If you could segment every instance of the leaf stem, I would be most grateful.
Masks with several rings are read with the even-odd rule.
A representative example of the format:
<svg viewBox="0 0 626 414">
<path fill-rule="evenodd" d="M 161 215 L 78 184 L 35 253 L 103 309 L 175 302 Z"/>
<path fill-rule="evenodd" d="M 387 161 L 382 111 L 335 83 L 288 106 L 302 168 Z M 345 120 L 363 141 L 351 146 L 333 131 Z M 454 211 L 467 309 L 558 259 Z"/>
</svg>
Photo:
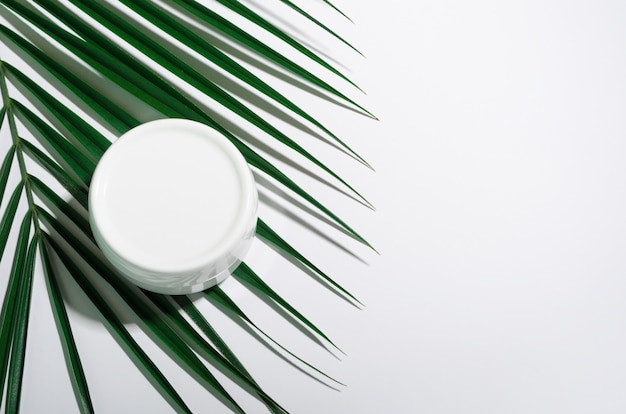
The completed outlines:
<svg viewBox="0 0 626 414">
<path fill-rule="evenodd" d="M 29 178 L 30 176 L 27 171 L 22 149 L 20 145 L 21 139 L 19 136 L 15 120 L 15 114 L 11 99 L 9 95 L 6 79 L 6 69 L 2 61 L 0 63 L 0 91 L 3 102 L 6 108 L 6 113 L 9 125 L 10 132 L 17 159 L 22 180 L 26 193 L 29 209 L 32 214 L 32 220 L 37 236 L 41 236 L 42 231 L 40 226 L 35 203 Z"/>
</svg>

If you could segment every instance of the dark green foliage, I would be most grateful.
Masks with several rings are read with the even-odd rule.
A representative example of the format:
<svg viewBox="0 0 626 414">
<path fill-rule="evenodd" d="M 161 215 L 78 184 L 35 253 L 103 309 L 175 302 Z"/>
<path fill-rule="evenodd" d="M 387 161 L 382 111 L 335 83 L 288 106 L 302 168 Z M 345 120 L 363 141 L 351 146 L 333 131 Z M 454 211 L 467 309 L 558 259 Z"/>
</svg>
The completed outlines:
<svg viewBox="0 0 626 414">
<path fill-rule="evenodd" d="M 0 0 L 0 15 L 47 35 L 53 42 L 41 43 L 12 26 L 0 24 L 0 47 L 22 57 L 31 70 L 59 85 L 67 94 L 63 102 L 14 63 L 0 59 L 0 128 L 10 140 L 0 166 L 0 260 L 11 263 L 10 275 L 0 275 L 7 283 L 0 312 L 0 398 L 4 398 L 7 412 L 19 412 L 35 269 L 40 262 L 79 410 L 83 413 L 95 412 L 86 378 L 64 299 L 63 280 L 71 278 L 101 314 L 112 334 L 173 408 L 179 412 L 192 412 L 172 385 L 127 329 L 115 308 L 96 287 L 105 284 L 124 301 L 140 321 L 142 329 L 183 368 L 235 412 L 244 411 L 211 371 L 215 368 L 263 402 L 271 413 L 282 413 L 286 410 L 262 389 L 209 320 L 187 296 L 171 297 L 146 292 L 131 285 L 98 253 L 86 216 L 89 184 L 97 162 L 111 143 L 102 131 L 118 136 L 145 121 L 118 104 L 108 91 L 93 85 L 92 75 L 105 79 L 140 105 L 163 117 L 191 118 L 217 129 L 236 145 L 251 166 L 315 207 L 361 243 L 370 246 L 362 237 L 323 204 L 256 151 L 173 79 L 181 80 L 275 140 L 281 146 L 349 189 L 366 203 L 364 198 L 322 161 L 217 82 L 185 63 L 178 52 L 159 42 L 153 31 L 161 30 L 245 84 L 288 116 L 309 124 L 367 166 L 367 162 L 312 115 L 205 38 L 185 20 L 148 0 L 123 0 L 119 3 L 147 19 L 153 27 L 148 29 L 104 2 L 38 0 L 28 1 Z M 374 119 L 372 114 L 325 81 L 201 3 L 188 0 L 171 1 L 198 22 L 228 38 L 322 92 Z M 222 5 L 291 47 L 295 51 L 354 87 L 353 82 L 317 54 L 237 0 L 217 0 Z M 321 330 L 266 284 L 253 270 L 243 263 L 234 273 L 239 280 L 253 288 L 254 292 L 291 314 L 298 323 L 328 343 L 333 344 Z M 358 300 L 259 219 L 258 236 L 315 273 L 339 294 L 358 304 Z M 318 375 L 340 384 L 269 337 L 219 287 L 204 293 L 223 311 L 247 323 L 286 354 Z M 358 53 L 350 43 L 291 1 L 280 1 Z M 81 10 L 138 50 L 131 54 L 120 42 L 75 11 Z M 61 51 L 80 64 L 72 66 L 54 58 Z M 86 120 L 67 100 L 94 117 L 99 124 Z M 165 76 L 136 55 L 140 54 L 170 74 Z M 11 233 L 17 233 L 17 241 L 11 246 Z M 61 187 L 72 199 L 57 192 Z M 343 15 L 333 4 L 324 2 Z"/>
</svg>

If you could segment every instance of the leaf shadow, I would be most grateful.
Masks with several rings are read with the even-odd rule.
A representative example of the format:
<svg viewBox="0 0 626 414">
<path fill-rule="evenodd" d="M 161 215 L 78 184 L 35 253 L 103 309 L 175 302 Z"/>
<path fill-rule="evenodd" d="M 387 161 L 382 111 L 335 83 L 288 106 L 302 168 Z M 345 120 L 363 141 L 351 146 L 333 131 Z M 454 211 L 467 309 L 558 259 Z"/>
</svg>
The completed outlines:
<svg viewBox="0 0 626 414">
<path fill-rule="evenodd" d="M 339 65 L 345 69 L 347 69 L 344 64 L 328 54 L 328 53 L 320 48 L 320 44 L 316 41 L 317 39 L 309 35 L 302 29 L 279 15 L 273 10 L 266 7 L 265 4 L 262 4 L 254 0 L 249 0 L 247 1 L 266 14 L 289 30 L 289 36 L 296 40 L 304 46 L 335 65 Z M 292 34 L 297 32 L 298 36 Z M 308 22 L 309 20 L 305 17 L 303 17 Z"/>
<path fill-rule="evenodd" d="M 84 274 L 97 288 L 98 294 L 106 299 L 107 304 L 114 310 L 116 315 L 125 326 L 136 326 L 171 359 L 184 371 L 219 401 L 235 412 L 237 411 L 230 401 L 208 382 L 190 367 L 155 333 L 148 326 L 150 322 L 163 320 L 163 315 L 167 316 L 168 312 L 156 308 L 146 297 L 142 299 L 154 310 L 147 318 L 139 316 L 125 300 L 116 292 L 114 288 L 103 279 L 100 274 L 83 261 L 79 254 L 66 244 L 60 236 L 53 235 L 53 238 L 60 240 L 61 244 L 65 246 L 65 253 L 74 257 L 81 263 L 80 267 Z M 87 315 L 92 316 L 94 320 L 100 323 L 107 329 L 129 358 L 151 384 L 168 403 L 173 404 L 167 393 L 158 382 L 143 365 L 121 338 L 117 335 L 104 316 L 97 310 L 95 306 L 84 299 L 89 300 L 88 294 L 75 282 L 70 287 L 73 291 L 71 296 L 82 298 L 77 301 L 65 301 L 71 306 L 81 303 L 81 308 L 74 308 L 82 314 L 86 307 L 90 309 Z M 258 395 L 246 384 L 221 367 L 216 366 L 211 363 L 207 352 L 186 341 L 187 346 L 195 349 L 213 368 L 218 370 L 242 389 L 258 399 Z M 119 275 L 119 280 L 131 289 L 143 296 L 142 290 L 127 282 Z M 60 281 L 62 292 L 69 285 L 64 281 Z M 67 279 L 72 279 L 68 272 L 63 272 Z M 69 296 L 65 291 L 63 297 Z"/>
<path fill-rule="evenodd" d="M 326 187 L 366 207 L 371 209 L 372 207 L 359 198 L 322 177 L 281 152 L 273 148 L 268 144 L 255 137 L 254 135 L 235 123 L 223 116 L 215 112 L 209 108 L 205 107 L 204 110 L 208 113 L 210 113 L 212 118 L 227 129 L 237 137 L 270 155 L 284 164 L 322 184 Z"/>
<path fill-rule="evenodd" d="M 163 116 L 160 112 L 145 104 L 130 93 L 126 91 L 115 83 L 85 66 L 58 45 L 49 40 L 33 29 L 12 12 L 3 13 L 4 18 L 21 33 L 36 47 L 45 52 L 50 57 L 61 64 L 93 89 L 138 119 L 155 119 Z M 105 120 L 103 116 L 89 106 L 58 78 L 51 73 L 33 57 L 18 46 L 11 50 L 40 76 L 74 105 L 84 112 L 99 125 L 116 136 L 123 132 L 116 129 Z M 55 126 L 62 131 L 66 129 L 56 121 Z M 12 41 L 4 36 L 0 35 L 9 42 Z"/>
<path fill-rule="evenodd" d="M 160 119 L 163 115 L 144 104 L 132 95 L 85 66 L 54 43 L 49 41 L 12 13 L 6 13 L 5 18 L 36 45 L 65 66 L 94 89 L 142 120 Z M 229 401 L 198 374 L 185 365 L 184 361 L 146 325 L 153 320 L 162 320 L 162 311 L 156 309 L 148 318 L 138 316 L 127 302 L 94 270 L 89 271 L 87 265 L 83 264 L 86 276 L 95 284 L 114 310 L 124 325 L 136 325 L 166 354 L 201 385 L 229 408 L 234 408 Z M 278 106 L 252 92 L 189 55 L 183 54 L 188 64 L 206 69 L 208 76 L 214 76 L 225 89 L 299 130 L 325 142 L 346 153 L 346 151 L 304 123 L 280 110 Z M 67 305 L 80 314 L 103 324 L 153 387 L 175 408 L 175 404 L 128 347 L 114 332 L 104 316 L 88 301 L 89 297 L 76 282 L 72 285 L 67 270 L 65 274 L 67 280 L 61 283 Z M 268 74 L 336 105 L 361 114 L 357 109 L 343 103 L 292 75 L 277 69 L 257 58 L 222 40 L 207 27 L 204 36 L 214 40 L 226 52 Z M 223 125 L 243 139 L 289 166 L 348 198 L 367 206 L 365 203 L 276 150 L 236 124 L 219 115 L 204 103 L 202 107 Z M 86 104 L 67 86 L 26 53 L 15 53 L 49 83 L 89 116 L 100 126 L 112 133 L 119 133 L 98 113 Z M 274 183 L 257 173 L 258 180 L 266 190 L 272 192 L 304 213 L 316 218 L 354 239 L 352 235 L 335 223 L 285 192 Z M 328 346 L 281 307 L 257 289 L 243 285 L 297 329 L 338 359 Z M 284 209 L 284 214 L 356 259 L 365 262 L 348 249 L 292 211 Z M 209 352 L 187 340 L 188 345 L 202 355 L 207 362 L 252 395 L 257 396 L 251 387 L 222 368 L 211 363 Z M 270 347 L 260 336 L 248 326 L 249 333 L 260 342 L 304 373 L 332 389 L 336 389 L 307 372 Z M 108 262 L 92 240 L 75 229 L 74 233 L 103 261 Z M 63 125 L 47 116 L 51 123 L 68 138 L 72 136 Z M 293 262 L 300 270 L 321 281 L 317 275 L 305 266 L 291 258 Z M 55 214 L 66 229 L 74 224 L 58 210 Z M 272 208 L 279 209 L 280 204 L 265 195 L 261 200 Z M 45 148 L 67 171 L 71 170 L 49 146 Z M 30 103 L 46 115 L 46 109 L 31 96 Z M 68 201 L 73 206 L 80 204 L 73 198 Z M 86 211 L 82 208 L 81 215 L 86 216 Z M 133 289 L 139 290 L 133 286 L 126 284 Z M 48 209 L 54 210 L 49 204 Z M 240 326 L 246 325 L 239 321 Z"/>
<path fill-rule="evenodd" d="M 207 41 L 229 55 L 290 85 L 341 108 L 347 110 L 366 116 L 362 111 L 321 90 L 308 82 L 303 80 L 286 69 L 282 68 L 278 69 L 279 66 L 265 58 L 261 57 L 246 46 L 240 43 L 235 43 L 238 47 L 222 39 L 219 31 L 211 27 L 202 20 L 182 7 L 175 5 L 171 5 L 172 8 L 189 20 L 193 21 L 198 25 L 202 27 L 202 30 L 196 27 L 190 26 L 188 27 L 200 36 L 206 38 Z"/>
<path fill-rule="evenodd" d="M 264 346 L 269 351 L 282 360 L 287 363 L 300 372 L 321 384 L 335 391 L 339 391 L 341 390 L 323 381 L 298 365 L 293 361 L 286 357 L 286 355 L 280 352 L 270 344 L 266 338 L 260 334 L 257 330 L 253 328 L 235 313 L 207 295 L 201 295 L 207 300 L 213 304 L 217 308 L 227 317 L 258 342 Z M 302 331 L 302 326 L 296 323 L 294 326 L 300 331 Z M 322 345 L 324 349 L 336 358 L 336 356 L 326 347 Z M 265 303 L 269 306 L 270 304 L 264 300 Z M 195 294 L 196 298 L 201 294 Z M 319 341 L 313 341 L 315 342 L 319 344 Z"/>
<path fill-rule="evenodd" d="M 297 319 L 278 304 L 266 295 L 260 290 L 241 279 L 234 273 L 232 276 L 247 290 L 263 302 L 297 330 L 337 359 L 339 359 L 329 346 L 325 343 L 312 332 L 300 323 Z"/>
<path fill-rule="evenodd" d="M 187 50 L 179 47 L 182 43 L 177 43 L 156 32 L 149 32 L 145 34 L 154 41 L 167 49 L 186 65 L 203 75 L 224 90 L 258 108 L 262 107 L 263 111 L 303 132 L 324 142 L 352 157 L 355 157 L 335 142 L 305 123 L 303 118 L 293 112 L 262 93 L 257 91 L 251 86 L 240 80 L 236 81 L 223 73 L 224 69 L 218 70 L 208 64 L 211 60 L 203 56 L 201 52 L 196 51 L 200 56 L 194 55 Z M 119 16 L 125 18 L 127 22 L 134 24 L 141 24 L 137 20 L 133 20 L 128 16 Z M 211 46 L 215 46 L 214 42 L 208 42 Z"/>
<path fill-rule="evenodd" d="M 104 327 L 133 364 L 142 374 L 155 390 L 159 393 L 174 410 L 178 411 L 176 404 L 167 392 L 162 391 L 160 386 L 157 381 L 153 378 L 130 349 L 119 336 L 96 307 L 89 299 L 87 293 L 83 291 L 77 282 L 70 276 L 67 270 L 55 254 L 51 255 L 51 264 L 58 270 L 57 275 L 65 277 L 58 277 L 57 280 L 65 304 L 78 311 L 83 316 L 85 316 L 98 323 Z M 138 320 L 130 310 L 124 304 L 116 304 L 115 308 L 117 316 L 125 320 L 124 324 L 135 324 Z M 70 364 L 64 347 L 64 355 L 69 376 L 74 390 L 75 397 L 78 403 L 78 393 L 76 390 L 77 385 L 73 374 L 70 370 Z M 54 317 L 60 340 L 65 341 L 56 313 Z M 86 269 L 85 274 L 92 282 L 97 281 L 98 278 L 95 271 L 88 272 Z"/>
<path fill-rule="evenodd" d="M 302 212 L 320 221 L 342 234 L 356 241 L 359 241 L 355 236 L 323 214 L 301 201 L 277 185 L 270 179 L 255 170 L 254 174 L 257 185 L 264 188 L 282 199 Z M 346 251 L 347 249 L 343 247 L 331 238 L 318 230 L 302 218 L 292 213 L 292 215 L 287 214 L 299 223 L 334 244 Z M 268 206 L 274 207 L 283 214 L 287 211 L 275 201 L 268 201 Z M 264 202 L 268 200 L 267 196 L 260 191 L 259 196 Z M 353 256 L 355 254 L 349 253 Z"/>
<path fill-rule="evenodd" d="M 318 274 L 303 263 L 288 254 L 270 242 L 264 239 L 259 237 L 263 242 L 277 254 L 281 256 L 300 271 L 310 277 L 316 282 L 340 299 L 352 306 L 360 310 L 360 306 L 331 285 Z"/>
<path fill-rule="evenodd" d="M 361 257 L 345 246 L 319 229 L 319 227 L 313 225 L 295 213 L 291 211 L 278 202 L 267 195 L 262 187 L 259 191 L 259 201 L 269 208 L 281 213 L 281 215 L 294 221 L 312 233 L 318 236 L 353 258 L 365 265 L 369 265 L 370 264 Z M 275 186 L 272 189 L 273 183 L 269 184 L 262 181 L 266 178 L 262 177 L 258 180 L 262 182 L 261 186 L 274 193 L 274 190 L 282 191 Z M 315 218 L 320 218 L 330 225 L 335 224 L 331 220 L 325 220 L 324 216 L 319 215 Z M 342 230 L 342 227 L 334 226 L 335 229 Z M 311 209 L 306 212 L 314 212 Z M 344 232 L 344 234 L 351 235 L 348 233 Z"/>
</svg>

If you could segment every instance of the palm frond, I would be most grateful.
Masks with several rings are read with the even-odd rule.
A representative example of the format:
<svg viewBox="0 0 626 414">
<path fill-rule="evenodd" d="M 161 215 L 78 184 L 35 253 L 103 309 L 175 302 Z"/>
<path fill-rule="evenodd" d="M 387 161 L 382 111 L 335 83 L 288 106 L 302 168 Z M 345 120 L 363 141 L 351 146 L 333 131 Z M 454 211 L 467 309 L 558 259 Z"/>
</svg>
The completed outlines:
<svg viewBox="0 0 626 414">
<path fill-rule="evenodd" d="M 281 1 L 300 14 L 339 40 L 353 50 L 363 56 L 361 52 L 339 35 L 325 25 L 314 17 L 302 9 L 292 2 L 288 0 L 281 0 Z M 338 11 L 343 15 L 343 14 L 331 4 L 326 2 Z"/>
<path fill-rule="evenodd" d="M 254 322 L 247 315 L 219 286 L 204 292 L 208 299 L 212 300 L 221 305 L 228 311 L 231 312 L 242 320 L 246 322 L 257 331 L 287 354 L 317 373 L 340 385 L 346 385 L 330 376 L 296 355 L 290 351 L 274 339 L 263 330 Z"/>
<path fill-rule="evenodd" d="M 39 263 L 80 413 L 95 412 L 81 351 L 62 287 L 70 278 L 100 313 L 109 330 L 144 375 L 177 412 L 193 412 L 163 372 L 125 326 L 120 311 L 100 292 L 103 285 L 124 302 L 140 321 L 140 328 L 173 360 L 233 412 L 245 411 L 220 378 L 225 377 L 262 402 L 271 413 L 288 411 L 263 389 L 209 318 L 196 305 L 190 296 L 169 297 L 141 290 L 127 282 L 100 254 L 86 218 L 88 189 L 97 162 L 117 136 L 146 121 L 159 117 L 184 118 L 204 122 L 224 135 L 236 146 L 256 173 L 264 175 L 310 204 L 356 241 L 372 247 L 360 234 L 250 143 L 219 111 L 225 110 L 243 126 L 262 135 L 313 174 L 326 175 L 370 207 L 368 200 L 301 142 L 224 85 L 206 74 L 212 64 L 246 87 L 284 117 L 325 138 L 347 156 L 369 167 L 369 163 L 312 114 L 252 68 L 239 61 L 204 33 L 215 32 L 244 48 L 257 59 L 267 61 L 329 99 L 329 104 L 346 105 L 368 117 L 376 117 L 325 78 L 330 76 L 349 87 L 359 87 L 320 55 L 280 27 L 237 0 L 217 0 L 219 6 L 269 34 L 273 40 L 265 42 L 227 19 L 210 5 L 190 0 L 171 0 L 178 13 L 149 0 L 122 0 L 117 4 L 72 0 L 68 2 L 0 0 L 0 128 L 9 139 L 0 167 L 0 260 L 11 264 L 0 312 L 0 396 L 8 412 L 20 411 L 33 288 Z M 234 272 L 234 277 L 268 303 L 272 303 L 291 316 L 289 323 L 339 350 L 329 337 L 243 262 Z M 256 229 L 259 239 L 301 264 L 333 292 L 352 303 L 361 304 L 354 295 L 315 265 L 260 218 Z M 224 315 L 244 321 L 284 355 L 307 368 L 307 374 L 342 384 L 270 337 L 219 287 L 204 293 Z M 354 52 L 360 53 L 352 44 L 294 2 L 279 0 Z M 120 92 L 153 116 L 147 117 L 125 106 L 114 94 Z M 196 65 L 189 65 L 185 53 L 189 48 L 205 60 Z M 325 74 L 321 75 L 295 62 L 302 57 Z M 52 91 L 32 77 L 33 72 L 53 85 L 61 94 Z M 277 51 L 272 42 L 289 46 L 294 58 Z M 95 82 L 94 78 L 105 81 L 115 93 Z M 178 43 L 179 49 L 164 41 L 165 36 Z M 327 0 L 328 7 L 344 14 Z"/>
<path fill-rule="evenodd" d="M 48 247 L 39 242 L 40 254 L 46 279 L 49 294 L 62 338 L 62 342 L 67 361 L 68 371 L 74 385 L 79 407 L 80 413 L 93 413 L 94 409 L 83 368 L 78 349 L 77 349 L 69 319 L 57 278 L 56 270 L 52 266 L 48 253 Z M 112 311 L 106 319 L 113 319 Z M 124 330 L 122 325 L 119 329 Z M 128 341 L 132 341 L 131 337 Z"/>
</svg>

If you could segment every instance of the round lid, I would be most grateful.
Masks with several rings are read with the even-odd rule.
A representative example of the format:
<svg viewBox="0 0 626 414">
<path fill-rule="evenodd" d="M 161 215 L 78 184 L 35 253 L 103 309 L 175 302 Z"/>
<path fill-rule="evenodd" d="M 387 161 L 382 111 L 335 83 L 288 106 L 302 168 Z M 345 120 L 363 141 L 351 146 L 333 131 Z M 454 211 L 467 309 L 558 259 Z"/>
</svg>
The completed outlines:
<svg viewBox="0 0 626 414">
<path fill-rule="evenodd" d="M 122 274 L 143 288 L 162 293 L 177 294 L 201 290 L 221 280 L 239 264 L 248 248 L 254 234 L 258 196 L 253 177 L 244 158 L 228 139 L 210 127 L 194 121 L 179 119 L 164 119 L 143 124 L 122 135 L 106 152 L 98 164 L 91 182 L 89 194 L 89 215 L 94 237 L 105 255 Z"/>
</svg>

